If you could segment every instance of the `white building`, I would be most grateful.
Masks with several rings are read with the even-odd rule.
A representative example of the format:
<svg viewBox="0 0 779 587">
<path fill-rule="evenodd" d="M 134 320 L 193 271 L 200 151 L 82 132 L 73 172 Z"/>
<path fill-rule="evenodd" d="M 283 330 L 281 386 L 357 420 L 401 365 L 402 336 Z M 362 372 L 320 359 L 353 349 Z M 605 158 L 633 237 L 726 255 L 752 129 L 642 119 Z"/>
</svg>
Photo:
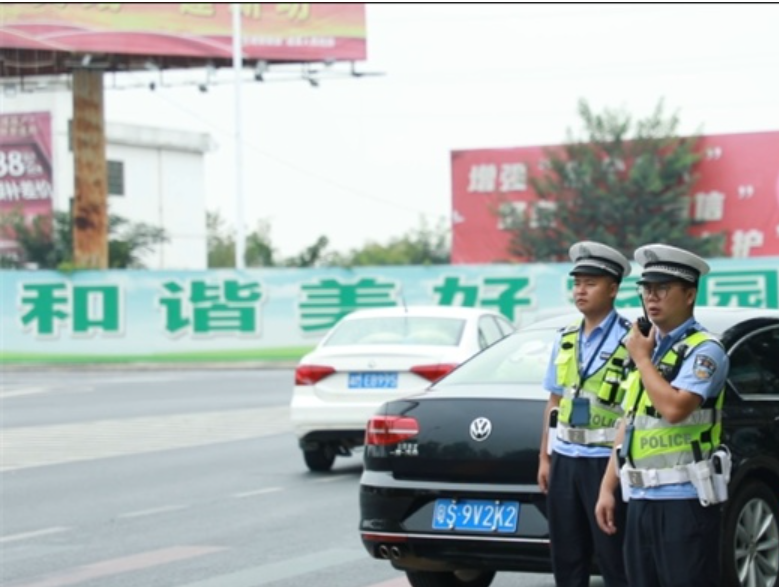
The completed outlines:
<svg viewBox="0 0 779 587">
<path fill-rule="evenodd" d="M 150 269 L 207 269 L 206 219 L 204 155 L 214 147 L 209 134 L 116 123 L 106 121 L 106 154 L 108 162 L 109 211 L 132 221 L 141 222 L 164 228 L 170 240 L 167 244 L 157 245 L 153 252 L 144 257 L 144 264 Z M 52 121 L 53 208 L 67 211 L 74 193 L 74 172 L 73 155 L 70 149 L 69 125 L 73 110 L 71 93 L 66 91 L 45 91 L 41 92 L 20 92 L 2 95 L 1 113 L 50 112 Z"/>
</svg>

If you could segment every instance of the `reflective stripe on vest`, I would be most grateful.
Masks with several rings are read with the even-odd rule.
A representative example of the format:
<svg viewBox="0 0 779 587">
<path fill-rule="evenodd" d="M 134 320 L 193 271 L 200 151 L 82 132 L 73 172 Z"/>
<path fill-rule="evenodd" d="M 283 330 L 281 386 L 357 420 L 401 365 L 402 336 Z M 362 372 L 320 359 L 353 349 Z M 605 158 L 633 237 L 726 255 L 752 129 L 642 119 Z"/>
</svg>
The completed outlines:
<svg viewBox="0 0 779 587">
<path fill-rule="evenodd" d="M 623 367 L 628 357 L 626 348 L 620 343 L 611 355 L 597 371 L 585 379 L 583 386 L 579 390 L 580 380 L 578 354 L 578 339 L 582 321 L 580 320 L 565 329 L 562 334 L 555 363 L 556 367 L 557 382 L 564 390 L 557 421 L 565 426 L 570 423 L 572 400 L 578 389 L 578 396 L 590 400 L 590 423 L 585 426 L 577 426 L 578 429 L 590 429 L 613 428 L 618 420 L 623 415 L 622 402 L 625 391 L 621 385 Z M 612 442 L 592 443 L 611 447 Z M 623 319 L 617 315 L 616 320 L 625 327 Z M 603 336 L 609 334 L 604 331 Z"/>
<path fill-rule="evenodd" d="M 623 383 L 627 391 L 625 404 L 632 418 L 633 430 L 629 453 L 631 465 L 638 469 L 663 469 L 694 462 L 692 443 L 696 440 L 700 445 L 703 458 L 708 458 L 720 442 L 721 430 L 721 414 L 724 398 L 723 387 L 714 402 L 707 400 L 683 421 L 673 424 L 661 417 L 654 408 L 648 395 L 644 390 L 638 370 L 634 368 Z M 711 335 L 702 331 L 693 331 L 676 344 L 662 357 L 657 366 L 666 381 L 671 382 L 677 375 L 684 357 L 697 346 L 707 341 L 719 342 Z"/>
</svg>

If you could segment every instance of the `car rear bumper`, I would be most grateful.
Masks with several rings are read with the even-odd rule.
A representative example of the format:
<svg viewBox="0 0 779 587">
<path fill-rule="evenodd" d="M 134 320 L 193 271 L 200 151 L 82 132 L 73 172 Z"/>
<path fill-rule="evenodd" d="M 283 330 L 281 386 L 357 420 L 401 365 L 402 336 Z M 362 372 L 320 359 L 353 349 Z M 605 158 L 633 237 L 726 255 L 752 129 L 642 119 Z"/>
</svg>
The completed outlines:
<svg viewBox="0 0 779 587">
<path fill-rule="evenodd" d="M 385 485 L 369 485 L 363 482 L 360 487 L 360 533 L 363 544 L 370 555 L 376 558 L 389 560 L 395 568 L 411 570 L 449 571 L 467 568 L 500 571 L 547 572 L 551 571 L 548 532 L 543 495 L 517 486 L 501 488 L 496 486 L 480 485 L 478 492 L 458 484 L 426 484 L 427 491 L 419 491 L 412 482 L 405 488 L 402 481 L 395 480 Z M 443 530 L 433 530 L 432 523 L 435 500 L 440 497 L 517 500 L 522 504 L 517 531 L 509 534 L 455 533 Z M 375 479 L 385 476 L 390 479 L 392 475 L 374 471 L 368 477 Z"/>
<path fill-rule="evenodd" d="M 300 440 L 313 433 L 343 430 L 354 430 L 364 434 L 368 421 L 378 407 L 373 405 L 360 405 L 330 404 L 309 398 L 305 402 L 293 399 L 290 409 L 290 417 L 294 433 Z"/>
<path fill-rule="evenodd" d="M 491 540 L 484 538 L 443 537 L 436 535 L 404 534 L 390 533 L 388 534 L 361 532 L 362 542 L 368 553 L 375 558 L 389 560 L 395 568 L 403 570 L 450 571 L 466 569 L 546 573 L 551 572 L 549 540 L 536 540 L 517 538 L 506 540 Z"/>
</svg>

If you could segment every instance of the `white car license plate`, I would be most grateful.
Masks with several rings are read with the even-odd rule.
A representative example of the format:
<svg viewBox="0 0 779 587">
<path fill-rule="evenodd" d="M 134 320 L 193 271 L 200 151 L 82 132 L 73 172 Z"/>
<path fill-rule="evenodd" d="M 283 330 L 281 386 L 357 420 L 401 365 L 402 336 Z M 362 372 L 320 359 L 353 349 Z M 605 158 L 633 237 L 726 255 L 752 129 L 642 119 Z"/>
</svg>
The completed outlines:
<svg viewBox="0 0 779 587">
<path fill-rule="evenodd" d="M 432 528 L 438 530 L 453 530 L 501 533 L 511 533 L 516 532 L 520 506 L 519 502 L 512 501 L 475 500 L 471 499 L 456 500 L 450 499 L 437 499 L 435 505 L 432 524 Z"/>
<path fill-rule="evenodd" d="M 348 377 L 348 387 L 351 389 L 361 389 L 365 388 L 382 389 L 393 389 L 397 388 L 398 376 L 398 372 L 360 372 L 356 373 L 350 373 Z"/>
</svg>

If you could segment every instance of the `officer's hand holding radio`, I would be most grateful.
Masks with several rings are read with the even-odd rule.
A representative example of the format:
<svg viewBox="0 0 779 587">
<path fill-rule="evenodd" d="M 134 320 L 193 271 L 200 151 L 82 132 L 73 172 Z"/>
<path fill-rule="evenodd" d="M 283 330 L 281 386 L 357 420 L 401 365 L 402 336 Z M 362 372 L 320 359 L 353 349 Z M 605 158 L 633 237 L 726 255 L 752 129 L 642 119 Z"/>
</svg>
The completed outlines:
<svg viewBox="0 0 779 587">
<path fill-rule="evenodd" d="M 641 358 L 651 358 L 655 343 L 655 331 L 653 323 L 649 320 L 643 298 L 640 298 L 643 310 L 643 316 L 639 317 L 632 327 L 625 344 L 632 361 L 637 364 Z"/>
<path fill-rule="evenodd" d="M 649 332 L 645 335 L 643 334 L 639 323 L 635 322 L 630 331 L 629 335 L 625 341 L 625 345 L 632 361 L 637 365 L 644 359 L 651 360 L 655 344 L 655 327 L 651 322 Z"/>
<path fill-rule="evenodd" d="M 643 311 L 643 316 L 639 317 L 636 323 L 641 334 L 646 337 L 649 336 L 650 332 L 652 328 L 652 324 L 648 317 L 646 306 L 644 302 L 643 296 L 640 296 L 640 299 Z"/>
</svg>

